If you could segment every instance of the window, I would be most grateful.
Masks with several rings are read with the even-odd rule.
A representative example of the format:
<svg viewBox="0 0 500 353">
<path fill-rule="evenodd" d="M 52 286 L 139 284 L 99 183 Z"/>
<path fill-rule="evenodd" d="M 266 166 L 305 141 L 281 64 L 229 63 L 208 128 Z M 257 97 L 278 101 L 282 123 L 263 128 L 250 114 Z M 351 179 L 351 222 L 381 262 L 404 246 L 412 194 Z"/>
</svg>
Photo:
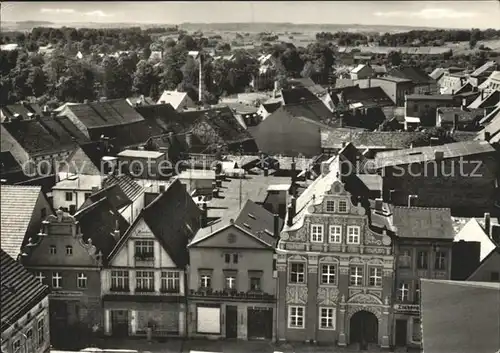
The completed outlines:
<svg viewBox="0 0 500 353">
<path fill-rule="evenodd" d="M 111 290 L 117 290 L 128 291 L 129 289 L 129 275 L 128 271 L 123 271 L 117 270 L 115 271 L 111 271 Z"/>
<path fill-rule="evenodd" d="M 445 270 L 446 260 L 446 253 L 442 251 L 436 251 L 435 258 L 435 269 L 438 270 Z"/>
<path fill-rule="evenodd" d="M 83 289 L 87 288 L 87 276 L 84 274 L 86 273 L 79 273 L 77 276 L 77 286 L 79 289 Z"/>
<path fill-rule="evenodd" d="M 372 267 L 371 269 L 370 267 L 369 284 L 370 286 L 379 287 L 383 286 L 382 285 L 382 269 L 380 268 L 376 268 Z"/>
<path fill-rule="evenodd" d="M 414 302 L 417 304 L 419 304 L 420 300 L 420 289 L 419 282 L 417 282 L 415 286 L 415 293 Z"/>
<path fill-rule="evenodd" d="M 323 242 L 323 225 L 311 225 L 311 241 L 314 242 Z"/>
<path fill-rule="evenodd" d="M 231 290 L 236 288 L 236 278 L 233 276 L 226 276 L 225 279 L 225 288 Z"/>
<path fill-rule="evenodd" d="M 341 200 L 340 202 L 339 200 L 338 212 L 341 213 L 347 213 L 347 201 L 343 200 Z"/>
<path fill-rule="evenodd" d="M 332 264 L 325 264 L 321 265 L 321 284 L 329 284 L 331 285 L 336 283 L 336 266 Z"/>
<path fill-rule="evenodd" d="M 26 351 L 28 352 L 32 351 L 34 347 L 33 332 L 32 328 L 29 328 L 26 332 Z"/>
<path fill-rule="evenodd" d="M 250 280 L 250 290 L 253 291 L 260 291 L 261 289 L 261 278 L 257 277 L 251 277 Z"/>
<path fill-rule="evenodd" d="M 44 284 L 44 281 L 45 277 L 42 272 L 37 272 L 35 278 L 42 284 Z"/>
<path fill-rule="evenodd" d="M 71 256 L 73 253 L 73 247 L 71 246 L 66 246 L 66 255 Z"/>
<path fill-rule="evenodd" d="M 44 343 L 45 339 L 44 333 L 45 327 L 44 319 L 43 318 L 39 320 L 37 324 L 37 342 L 39 348 L 43 343 Z"/>
<path fill-rule="evenodd" d="M 399 267 L 403 268 L 407 268 L 411 267 L 411 260 L 410 251 L 408 250 L 403 250 L 402 254 L 399 257 Z"/>
<path fill-rule="evenodd" d="M 154 290 L 154 272 L 152 271 L 136 271 L 136 290 L 140 292 L 153 292 Z"/>
<path fill-rule="evenodd" d="M 230 263 L 231 261 L 231 254 L 225 254 L 225 263 Z"/>
<path fill-rule="evenodd" d="M 289 278 L 290 283 L 305 283 L 305 267 L 304 263 L 291 263 L 290 270 L 290 280 Z"/>
<path fill-rule="evenodd" d="M 57 253 L 57 249 L 55 245 L 50 245 L 49 249 L 49 253 L 52 255 L 56 255 Z"/>
<path fill-rule="evenodd" d="M 398 300 L 403 302 L 408 300 L 409 298 L 409 286 L 407 283 L 401 282 L 398 287 L 397 296 Z"/>
<path fill-rule="evenodd" d="M 180 277 L 179 272 L 173 271 L 162 271 L 161 276 L 161 290 L 164 292 L 179 293 L 180 289 Z"/>
<path fill-rule="evenodd" d="M 238 254 L 233 254 L 233 263 L 236 264 L 238 263 Z"/>
<path fill-rule="evenodd" d="M 363 268 L 360 266 L 354 266 L 350 268 L 350 285 L 353 286 L 362 286 L 363 274 Z"/>
<path fill-rule="evenodd" d="M 331 329 L 331 330 L 335 329 L 335 312 L 334 308 L 327 308 L 321 307 L 319 308 L 320 314 L 320 329 Z"/>
<path fill-rule="evenodd" d="M 71 202 L 73 199 L 73 193 L 71 192 L 66 192 L 65 195 L 65 200 L 69 202 Z"/>
<path fill-rule="evenodd" d="M 136 258 L 142 259 L 146 259 L 153 258 L 154 256 L 154 241 L 146 240 L 139 240 L 135 241 L 135 254 Z"/>
<path fill-rule="evenodd" d="M 290 306 L 289 308 L 289 312 L 288 327 L 291 328 L 304 328 L 304 314 L 305 308 L 301 306 Z"/>
<path fill-rule="evenodd" d="M 46 217 L 47 215 L 47 210 L 46 208 L 42 208 L 41 211 L 41 217 L 43 221 Z"/>
<path fill-rule="evenodd" d="M 326 211 L 329 212 L 333 212 L 331 213 L 335 212 L 335 201 L 331 200 L 327 200 L 326 203 Z"/>
<path fill-rule="evenodd" d="M 225 259 L 225 263 L 229 264 L 230 262 L 231 264 L 231 259 L 234 264 L 237 264 L 238 262 L 238 254 L 232 254 L 226 253 L 228 254 L 224 254 Z"/>
<path fill-rule="evenodd" d="M 206 274 L 200 277 L 200 287 L 206 289 L 211 288 L 211 276 Z"/>
<path fill-rule="evenodd" d="M 360 227 L 358 226 L 350 226 L 349 225 L 348 230 L 347 244 L 359 244 L 360 242 Z"/>
<path fill-rule="evenodd" d="M 499 282 L 500 280 L 500 276 L 499 272 L 491 272 L 490 275 L 490 280 L 493 282 Z"/>
<path fill-rule="evenodd" d="M 424 251 L 419 251 L 418 254 L 417 261 L 417 265 L 418 269 L 427 269 L 428 267 L 427 262 L 428 264 L 428 253 Z"/>
<path fill-rule="evenodd" d="M 331 243 L 340 244 L 342 241 L 342 237 L 341 230 L 342 232 L 342 227 L 337 225 L 331 225 L 329 228 L 329 242 Z"/>
<path fill-rule="evenodd" d="M 58 272 L 54 272 L 52 276 L 52 287 L 55 288 L 61 288 L 62 277 L 60 273 Z"/>
<path fill-rule="evenodd" d="M 21 350 L 21 343 L 20 339 L 18 339 L 13 342 L 13 352 L 15 353 L 19 353 Z"/>
</svg>

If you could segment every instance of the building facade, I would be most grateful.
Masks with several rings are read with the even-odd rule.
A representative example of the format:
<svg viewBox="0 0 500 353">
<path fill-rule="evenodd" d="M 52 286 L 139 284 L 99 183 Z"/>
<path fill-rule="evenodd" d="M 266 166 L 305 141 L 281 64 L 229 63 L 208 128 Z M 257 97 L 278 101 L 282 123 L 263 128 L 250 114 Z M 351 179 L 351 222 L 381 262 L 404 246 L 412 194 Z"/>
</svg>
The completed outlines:
<svg viewBox="0 0 500 353">
<path fill-rule="evenodd" d="M 323 164 L 322 169 L 329 168 L 296 200 L 292 200 L 287 216 L 287 223 L 282 231 L 277 251 L 278 290 L 278 327 L 277 336 L 279 340 L 325 342 L 344 346 L 355 343 L 389 347 L 391 340 L 391 310 L 390 305 L 393 280 L 393 259 L 390 236 L 383 232 L 378 232 L 371 229 L 365 208 L 352 200 L 352 194 L 345 190 L 345 184 L 337 179 L 338 166 L 332 169 L 337 161 L 333 161 L 329 167 Z"/>
<path fill-rule="evenodd" d="M 217 337 L 245 339 L 274 339 L 276 323 L 275 311 L 276 299 L 275 293 L 276 285 L 274 266 L 274 252 L 277 238 L 274 234 L 279 232 L 280 222 L 279 218 L 251 201 L 247 201 L 237 219 L 220 225 L 216 230 L 212 231 L 211 227 L 201 229 L 189 245 L 190 260 L 188 306 L 188 336 L 193 337 Z M 273 217 L 276 222 L 273 226 Z"/>
</svg>

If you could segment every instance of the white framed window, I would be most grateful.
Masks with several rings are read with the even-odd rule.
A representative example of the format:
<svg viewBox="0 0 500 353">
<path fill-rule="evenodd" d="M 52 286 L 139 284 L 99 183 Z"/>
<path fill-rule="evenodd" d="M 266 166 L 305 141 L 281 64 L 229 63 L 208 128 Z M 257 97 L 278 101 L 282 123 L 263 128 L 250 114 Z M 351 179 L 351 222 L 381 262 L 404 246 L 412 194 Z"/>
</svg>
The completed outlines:
<svg viewBox="0 0 500 353">
<path fill-rule="evenodd" d="M 323 237 L 324 225 L 314 224 L 312 225 L 311 226 L 311 242 L 323 242 Z"/>
<path fill-rule="evenodd" d="M 347 213 L 347 201 L 343 200 L 340 200 L 338 204 L 338 212 L 341 213 Z"/>
<path fill-rule="evenodd" d="M 60 272 L 53 272 L 52 277 L 52 287 L 55 288 L 61 288 L 62 286 L 62 277 Z"/>
<path fill-rule="evenodd" d="M 369 285 L 375 287 L 381 287 L 382 285 L 382 268 L 372 267 L 370 268 L 369 277 Z"/>
<path fill-rule="evenodd" d="M 337 266 L 334 264 L 321 264 L 320 269 L 321 269 L 320 276 L 320 283 L 323 284 L 328 285 L 332 285 L 336 284 L 336 274 Z"/>
<path fill-rule="evenodd" d="M 161 290 L 164 292 L 171 292 L 178 293 L 180 290 L 180 277 L 179 272 L 175 271 L 162 271 L 161 274 Z"/>
<path fill-rule="evenodd" d="M 329 241 L 330 243 L 339 244 L 342 242 L 342 227 L 339 225 L 330 225 L 329 228 Z"/>
<path fill-rule="evenodd" d="M 288 317 L 288 327 L 291 328 L 304 328 L 305 307 L 301 306 L 289 306 Z"/>
<path fill-rule="evenodd" d="M 334 308 L 323 307 L 319 307 L 319 321 L 320 329 L 327 330 L 335 330 L 335 319 L 336 313 Z"/>
<path fill-rule="evenodd" d="M 52 255 L 56 255 L 57 253 L 57 249 L 55 245 L 50 245 L 49 248 L 49 253 Z"/>
<path fill-rule="evenodd" d="M 136 271 L 136 290 L 138 291 L 153 292 L 154 290 L 154 272 L 152 271 Z"/>
<path fill-rule="evenodd" d="M 150 240 L 136 240 L 135 243 L 135 256 L 139 258 L 150 258 L 154 257 L 154 241 Z"/>
<path fill-rule="evenodd" d="M 298 284 L 299 283 L 305 283 L 305 264 L 301 262 L 292 262 L 291 264 L 290 262 L 290 267 L 289 282 Z"/>
<path fill-rule="evenodd" d="M 226 289 L 235 289 L 236 287 L 236 278 L 233 276 L 226 276 L 225 279 L 225 285 Z"/>
<path fill-rule="evenodd" d="M 438 270 L 445 270 L 446 258 L 446 253 L 443 251 L 437 251 L 435 255 L 435 269 Z"/>
<path fill-rule="evenodd" d="M 335 201 L 333 200 L 327 200 L 326 203 L 326 211 L 330 213 L 336 212 L 335 211 Z"/>
<path fill-rule="evenodd" d="M 399 267 L 404 268 L 410 268 L 411 266 L 411 259 L 410 250 L 403 250 L 401 255 L 399 257 Z"/>
<path fill-rule="evenodd" d="M 41 318 L 37 323 L 37 346 L 39 347 L 44 343 L 45 339 L 45 323 L 44 318 Z"/>
<path fill-rule="evenodd" d="M 398 300 L 404 302 L 404 301 L 408 301 L 409 297 L 409 291 L 410 291 L 408 283 L 401 282 L 398 287 L 397 296 Z"/>
<path fill-rule="evenodd" d="M 87 288 L 87 276 L 84 274 L 86 273 L 79 273 L 77 276 L 77 286 L 79 289 L 83 289 Z"/>
<path fill-rule="evenodd" d="M 206 274 L 200 276 L 200 286 L 203 288 L 211 288 L 211 276 Z"/>
<path fill-rule="evenodd" d="M 352 266 L 350 269 L 350 285 L 353 286 L 362 286 L 363 284 L 363 267 L 361 266 Z"/>
<path fill-rule="evenodd" d="M 35 278 L 42 284 L 44 284 L 44 279 L 46 278 L 43 274 L 43 272 L 37 272 Z"/>
<path fill-rule="evenodd" d="M 71 246 L 66 246 L 66 255 L 69 256 L 73 255 L 73 247 Z"/>
<path fill-rule="evenodd" d="M 120 291 L 128 291 L 129 289 L 129 272 L 124 270 L 115 270 L 111 271 L 111 290 Z"/>
<path fill-rule="evenodd" d="M 358 226 L 348 226 L 347 243 L 348 244 L 360 244 L 360 227 Z"/>
</svg>

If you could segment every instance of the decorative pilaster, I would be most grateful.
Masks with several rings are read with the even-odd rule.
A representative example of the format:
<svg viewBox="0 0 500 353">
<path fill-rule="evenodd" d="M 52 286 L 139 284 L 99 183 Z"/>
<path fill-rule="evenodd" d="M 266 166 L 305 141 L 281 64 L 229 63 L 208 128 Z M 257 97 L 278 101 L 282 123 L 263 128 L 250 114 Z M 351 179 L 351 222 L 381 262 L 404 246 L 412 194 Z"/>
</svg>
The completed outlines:
<svg viewBox="0 0 500 353">
<path fill-rule="evenodd" d="M 338 320 L 339 326 L 338 330 L 339 332 L 338 341 L 338 345 L 341 346 L 347 346 L 345 330 L 346 310 L 346 304 L 345 297 L 346 296 L 342 295 L 340 305 L 339 316 Z"/>
<path fill-rule="evenodd" d="M 154 274 L 154 286 L 155 292 L 160 292 L 161 284 L 161 271 L 155 271 Z"/>
<path fill-rule="evenodd" d="M 383 308 L 382 313 L 380 320 L 381 340 L 380 344 L 381 348 L 389 348 L 390 344 L 389 337 L 390 328 L 389 326 L 390 322 L 389 317 L 390 311 L 389 313 L 390 306 L 388 305 L 389 301 L 388 297 L 386 297 Z"/>
<path fill-rule="evenodd" d="M 132 335 L 135 335 L 137 331 L 137 311 L 135 310 L 131 310 L 130 313 L 130 330 Z"/>
<path fill-rule="evenodd" d="M 105 309 L 104 312 L 104 334 L 107 336 L 111 335 L 111 314 L 110 309 Z"/>
<path fill-rule="evenodd" d="M 130 270 L 132 271 L 129 271 L 129 284 L 130 292 L 131 294 L 135 294 L 136 280 L 136 273 L 134 270 Z"/>
<path fill-rule="evenodd" d="M 179 336 L 183 337 L 187 336 L 187 332 L 185 331 L 186 325 L 186 304 L 180 304 L 179 317 Z"/>
</svg>

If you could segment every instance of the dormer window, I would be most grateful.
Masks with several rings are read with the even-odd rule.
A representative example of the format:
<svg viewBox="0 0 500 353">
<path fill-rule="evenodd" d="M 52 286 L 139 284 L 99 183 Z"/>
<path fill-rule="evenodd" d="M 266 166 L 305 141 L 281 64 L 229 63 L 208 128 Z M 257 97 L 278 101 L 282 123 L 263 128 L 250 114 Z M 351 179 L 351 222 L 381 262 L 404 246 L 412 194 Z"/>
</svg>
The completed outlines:
<svg viewBox="0 0 500 353">
<path fill-rule="evenodd" d="M 341 200 L 340 202 L 339 200 L 338 208 L 338 212 L 341 213 L 347 213 L 347 201 L 343 200 Z"/>
<path fill-rule="evenodd" d="M 335 212 L 335 201 L 331 200 L 327 200 L 326 203 L 326 212 L 332 213 Z"/>
</svg>

